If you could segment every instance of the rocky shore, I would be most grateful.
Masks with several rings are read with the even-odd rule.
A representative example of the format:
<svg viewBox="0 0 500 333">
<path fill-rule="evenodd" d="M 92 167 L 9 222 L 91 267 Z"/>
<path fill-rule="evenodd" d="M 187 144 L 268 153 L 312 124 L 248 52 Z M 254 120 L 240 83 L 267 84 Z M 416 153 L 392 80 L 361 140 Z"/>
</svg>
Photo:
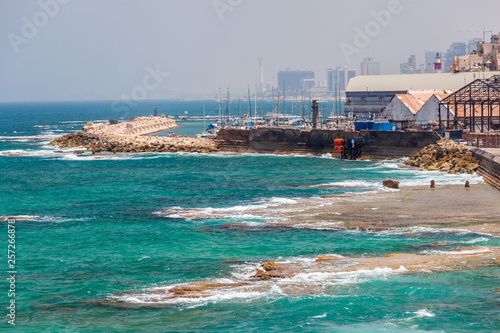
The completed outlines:
<svg viewBox="0 0 500 333">
<path fill-rule="evenodd" d="M 450 140 L 449 140 L 430 145 L 421 150 L 420 152 L 404 162 L 407 165 L 418 167 L 422 170 L 435 170 L 452 174 L 473 174 L 479 166 L 479 162 L 473 155 L 471 151 L 461 144 L 457 144 Z"/>
<path fill-rule="evenodd" d="M 167 130 L 178 127 L 174 120 L 166 117 L 151 117 L 136 117 L 127 122 L 112 124 L 97 124 L 89 123 L 80 131 L 66 135 L 51 142 L 52 145 L 66 148 L 83 147 L 94 154 L 102 152 L 125 153 L 156 152 L 193 152 L 206 153 L 218 151 L 215 143 L 211 140 L 182 137 L 151 137 L 146 135 Z M 75 153 L 85 153 L 82 151 L 75 151 Z"/>
</svg>

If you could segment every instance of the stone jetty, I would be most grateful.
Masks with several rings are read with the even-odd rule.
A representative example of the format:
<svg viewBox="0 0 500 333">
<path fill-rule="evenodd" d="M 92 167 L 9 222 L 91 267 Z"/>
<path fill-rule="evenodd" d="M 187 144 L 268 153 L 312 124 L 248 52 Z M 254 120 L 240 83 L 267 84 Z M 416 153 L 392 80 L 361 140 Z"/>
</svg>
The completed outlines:
<svg viewBox="0 0 500 333">
<path fill-rule="evenodd" d="M 443 172 L 454 174 L 473 174 L 479 166 L 479 162 L 468 148 L 461 144 L 457 144 L 450 140 L 446 140 L 438 143 L 427 146 L 411 158 L 403 162 L 407 165 L 418 167 L 422 170 L 437 170 Z"/>
<path fill-rule="evenodd" d="M 166 117 L 135 117 L 128 121 L 120 123 L 116 123 L 110 120 L 110 124 L 97 124 L 89 123 L 80 131 L 66 135 L 51 142 L 52 145 L 62 147 L 83 147 L 94 153 L 106 152 L 121 153 L 162 152 L 193 152 L 206 153 L 218 151 L 215 144 L 212 140 L 183 137 L 172 137 L 144 136 L 178 127 L 176 123 L 173 119 Z"/>
</svg>

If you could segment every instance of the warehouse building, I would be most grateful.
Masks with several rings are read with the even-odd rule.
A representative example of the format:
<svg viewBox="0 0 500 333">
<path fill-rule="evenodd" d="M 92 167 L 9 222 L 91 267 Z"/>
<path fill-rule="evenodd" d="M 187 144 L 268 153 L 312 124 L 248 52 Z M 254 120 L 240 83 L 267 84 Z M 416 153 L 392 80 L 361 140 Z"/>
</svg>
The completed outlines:
<svg viewBox="0 0 500 333">
<path fill-rule="evenodd" d="M 396 94 L 406 94 L 410 91 L 449 90 L 457 90 L 477 79 L 487 79 L 495 75 L 499 75 L 500 72 L 480 72 L 470 73 L 446 73 L 383 75 L 357 76 L 350 80 L 346 92 L 346 101 L 344 112 L 347 116 L 351 115 L 359 119 L 368 119 L 373 118 L 381 112 L 384 108 L 393 98 Z"/>
</svg>

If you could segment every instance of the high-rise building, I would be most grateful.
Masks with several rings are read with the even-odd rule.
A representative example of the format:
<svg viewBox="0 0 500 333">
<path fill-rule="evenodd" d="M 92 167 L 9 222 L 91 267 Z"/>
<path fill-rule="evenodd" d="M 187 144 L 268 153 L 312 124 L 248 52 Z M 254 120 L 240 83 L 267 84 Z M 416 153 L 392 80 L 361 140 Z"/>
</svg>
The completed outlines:
<svg viewBox="0 0 500 333">
<path fill-rule="evenodd" d="M 329 93 L 333 93 L 334 91 L 334 70 L 333 68 L 329 68 L 326 70 L 327 86 L 327 92 Z"/>
<path fill-rule="evenodd" d="M 348 69 L 347 72 L 347 82 L 348 84 L 350 80 L 356 76 L 356 70 L 354 69 Z"/>
<path fill-rule="evenodd" d="M 473 51 L 477 51 L 477 47 L 478 43 L 482 42 L 483 41 L 482 38 L 473 38 L 475 39 L 470 39 L 467 44 L 467 48 L 466 50 L 467 54 L 469 54 L 473 52 Z"/>
<path fill-rule="evenodd" d="M 454 58 L 463 56 L 467 54 L 467 50 L 466 43 L 462 42 L 455 42 L 450 45 L 444 57 L 444 72 L 448 72 L 451 67 L 453 66 Z"/>
<path fill-rule="evenodd" d="M 308 89 L 313 86 L 315 82 L 314 80 L 315 76 L 313 71 L 304 71 L 296 70 L 298 71 L 288 70 L 278 72 L 278 89 L 282 90 L 284 86 L 286 91 L 301 91 L 301 89 Z"/>
<path fill-rule="evenodd" d="M 400 74 L 414 74 L 418 73 L 417 68 L 416 60 L 416 56 L 415 55 L 411 55 L 407 62 L 400 64 Z"/>
<path fill-rule="evenodd" d="M 380 75 L 380 64 L 379 62 L 375 62 L 374 63 L 373 58 L 369 57 L 364 59 L 364 60 L 361 64 L 361 75 Z"/>
<path fill-rule="evenodd" d="M 339 89 L 343 92 L 346 90 L 349 80 L 356 76 L 356 70 L 350 69 L 346 66 L 341 67 L 339 66 L 334 69 L 327 69 L 327 91 L 330 93 L 336 93 Z"/>
</svg>

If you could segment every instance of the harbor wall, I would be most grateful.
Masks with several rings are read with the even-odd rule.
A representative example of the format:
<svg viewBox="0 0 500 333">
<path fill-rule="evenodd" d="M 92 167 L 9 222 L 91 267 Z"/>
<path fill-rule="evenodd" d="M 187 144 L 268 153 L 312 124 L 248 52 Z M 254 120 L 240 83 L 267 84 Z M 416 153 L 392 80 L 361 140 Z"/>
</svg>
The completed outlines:
<svg viewBox="0 0 500 333">
<path fill-rule="evenodd" d="M 405 132 L 383 131 L 361 131 L 355 132 L 349 131 L 316 129 L 308 131 L 290 128 L 258 128 L 249 130 L 235 129 L 222 129 L 217 133 L 216 144 L 221 151 L 244 152 L 284 154 L 292 153 L 321 155 L 329 153 L 338 158 L 340 153 L 334 152 L 334 140 L 340 138 L 347 139 L 351 137 L 364 137 L 366 145 L 363 149 L 362 158 L 379 159 L 395 158 L 414 155 L 427 145 L 436 143 L 441 137 L 435 132 Z"/>
<path fill-rule="evenodd" d="M 473 156 L 479 160 L 479 167 L 476 172 L 478 175 L 482 176 L 485 182 L 491 185 L 500 190 L 500 156 L 497 156 L 491 153 L 486 150 L 474 147 L 469 148 L 472 152 Z"/>
</svg>

